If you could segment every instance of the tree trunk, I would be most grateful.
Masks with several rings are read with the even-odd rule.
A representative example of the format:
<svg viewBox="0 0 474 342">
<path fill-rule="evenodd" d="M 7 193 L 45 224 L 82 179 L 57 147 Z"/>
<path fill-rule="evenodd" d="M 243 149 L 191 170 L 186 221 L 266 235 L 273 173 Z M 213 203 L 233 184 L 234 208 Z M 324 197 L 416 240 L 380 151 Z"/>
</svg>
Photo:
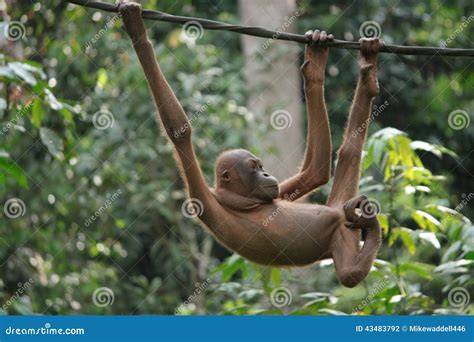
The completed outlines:
<svg viewBox="0 0 474 342">
<path fill-rule="evenodd" d="M 263 153 L 262 158 L 266 169 L 281 181 L 295 173 L 301 163 L 304 146 L 301 94 L 301 80 L 298 63 L 299 46 L 293 43 L 241 35 L 241 41 L 246 62 L 244 72 L 250 95 L 247 106 L 259 119 L 258 121 L 268 123 L 270 133 L 265 136 L 257 136 L 257 132 L 253 132 L 252 139 L 258 142 Z M 297 9 L 295 0 L 280 1 L 264 0 L 239 0 L 240 14 L 240 20 L 243 25 L 260 26 L 285 32 L 292 32 L 293 24 L 300 14 Z"/>
</svg>

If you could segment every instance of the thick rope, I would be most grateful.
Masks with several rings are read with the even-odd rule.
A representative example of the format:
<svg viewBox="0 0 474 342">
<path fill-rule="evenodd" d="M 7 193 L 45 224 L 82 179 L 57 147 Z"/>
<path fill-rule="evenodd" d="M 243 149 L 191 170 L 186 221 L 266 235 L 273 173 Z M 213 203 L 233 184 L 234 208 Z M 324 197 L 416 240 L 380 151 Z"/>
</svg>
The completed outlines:
<svg viewBox="0 0 474 342">
<path fill-rule="evenodd" d="M 217 21 L 199 18 L 182 16 L 177 16 L 154 10 L 142 10 L 142 17 L 146 19 L 183 24 L 194 22 L 199 23 L 204 29 L 229 31 L 247 35 L 280 40 L 292 41 L 306 44 L 308 41 L 304 35 L 275 31 L 259 27 L 233 25 Z M 411 46 L 389 45 L 384 45 L 379 52 L 386 53 L 390 53 L 403 55 L 452 56 L 465 57 L 474 56 L 474 49 L 447 48 L 435 47 Z M 68 2 L 82 6 L 103 10 L 109 12 L 118 12 L 117 6 L 112 4 L 95 1 L 83 0 L 65 0 Z M 326 43 L 327 46 L 336 48 L 351 49 L 360 49 L 359 43 L 336 39 Z"/>
</svg>

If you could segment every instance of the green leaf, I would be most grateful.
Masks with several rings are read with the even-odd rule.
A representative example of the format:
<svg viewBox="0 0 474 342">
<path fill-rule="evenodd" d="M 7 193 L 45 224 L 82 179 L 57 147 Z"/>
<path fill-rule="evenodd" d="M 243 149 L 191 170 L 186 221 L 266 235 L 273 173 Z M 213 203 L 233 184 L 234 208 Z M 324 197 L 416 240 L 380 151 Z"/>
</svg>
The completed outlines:
<svg viewBox="0 0 474 342">
<path fill-rule="evenodd" d="M 26 177 L 23 171 L 18 165 L 13 162 L 8 160 L 3 154 L 1 157 L 0 155 L 0 169 L 2 169 L 7 173 L 11 175 L 19 185 L 25 188 L 29 187 L 28 186 L 28 182 Z"/>
<path fill-rule="evenodd" d="M 435 272 L 444 274 L 465 273 L 469 271 L 470 270 L 466 267 L 463 266 L 473 265 L 474 261 L 472 260 L 460 259 L 462 260 L 450 261 L 442 264 L 438 266 L 434 269 Z"/>
<path fill-rule="evenodd" d="M 28 71 L 38 75 L 40 76 L 40 78 L 44 79 L 46 78 L 46 74 L 43 72 L 41 64 L 33 61 L 26 61 L 28 62 L 21 63 L 22 68 L 23 68 Z"/>
<path fill-rule="evenodd" d="M 41 127 L 40 130 L 40 136 L 41 140 L 43 143 L 47 148 L 50 154 L 57 158 L 59 158 L 61 155 L 64 148 L 62 139 L 53 131 L 50 129 L 45 127 Z"/>
<path fill-rule="evenodd" d="M 10 79 L 14 79 L 15 78 L 15 74 L 13 70 L 10 68 L 6 66 L 0 66 L 0 76 L 2 76 L 6 77 Z"/>
<path fill-rule="evenodd" d="M 279 286 L 281 283 L 281 270 L 277 268 L 273 267 L 272 269 L 271 267 L 271 280 L 274 286 Z"/>
<path fill-rule="evenodd" d="M 409 229 L 404 227 L 398 227 L 393 229 L 389 237 L 389 245 L 392 246 L 397 239 L 400 239 L 403 243 L 407 249 L 409 253 L 413 255 L 416 251 L 416 245 L 413 239 L 411 234 L 412 230 Z"/>
<path fill-rule="evenodd" d="M 347 314 L 341 311 L 325 308 L 318 310 L 319 313 L 325 313 L 331 315 L 340 316 L 347 315 Z"/>
<path fill-rule="evenodd" d="M 438 231 L 439 225 L 440 227 L 440 222 L 434 217 L 426 212 L 420 210 L 416 210 L 411 215 L 420 228 L 424 229 L 428 229 L 434 232 Z"/>
<path fill-rule="evenodd" d="M 106 84 L 108 79 L 106 70 L 104 69 L 99 69 L 98 72 L 97 85 L 102 89 L 104 88 Z"/>
<path fill-rule="evenodd" d="M 389 223 L 388 216 L 385 214 L 378 214 L 377 217 L 378 220 L 381 228 L 384 235 L 387 235 L 389 231 Z"/>
<path fill-rule="evenodd" d="M 412 149 L 417 150 L 421 150 L 433 153 L 435 155 L 439 158 L 441 158 L 442 154 L 441 152 L 436 146 L 423 141 L 412 141 L 410 145 Z"/>
<path fill-rule="evenodd" d="M 13 71 L 16 75 L 27 83 L 33 86 L 36 85 L 37 81 L 33 74 L 22 64 L 24 63 L 15 62 L 11 62 L 7 64 Z"/>
<path fill-rule="evenodd" d="M 436 249 L 440 249 L 441 246 L 435 234 L 431 232 L 419 232 L 418 234 L 419 238 L 428 242 L 433 245 Z"/>
<path fill-rule="evenodd" d="M 41 100 L 37 98 L 36 100 L 35 98 L 32 108 L 32 118 L 31 120 L 33 124 L 36 128 L 39 128 L 41 125 L 41 123 L 43 116 L 44 113 L 42 104 Z"/>
<path fill-rule="evenodd" d="M 399 266 L 399 270 L 401 274 L 405 274 L 409 272 L 414 272 L 421 277 L 429 280 L 432 279 L 432 272 L 434 268 L 434 266 L 427 264 L 416 262 L 407 262 L 400 265 Z"/>
<path fill-rule="evenodd" d="M 54 110 L 60 110 L 63 106 L 61 102 L 59 102 L 52 92 L 48 89 L 44 89 L 44 91 L 46 95 L 46 100 L 50 107 Z"/>
</svg>

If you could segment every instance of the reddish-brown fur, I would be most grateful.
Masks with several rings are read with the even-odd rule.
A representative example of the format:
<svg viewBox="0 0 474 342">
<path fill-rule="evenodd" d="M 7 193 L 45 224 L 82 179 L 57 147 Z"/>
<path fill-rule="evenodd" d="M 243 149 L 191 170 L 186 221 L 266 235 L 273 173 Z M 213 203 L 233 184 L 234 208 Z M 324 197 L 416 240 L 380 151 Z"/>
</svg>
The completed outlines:
<svg viewBox="0 0 474 342">
<path fill-rule="evenodd" d="M 119 4 L 119 9 L 123 16 L 125 26 L 141 63 L 160 116 L 163 127 L 174 146 L 190 198 L 202 202 L 203 210 L 199 217 L 204 226 L 226 247 L 255 262 L 267 265 L 280 266 L 307 265 L 325 258 L 334 258 L 337 276 L 343 285 L 351 287 L 356 285 L 367 276 L 382 241 L 377 219 L 356 215 L 356 211 L 365 197 L 357 196 L 362 148 L 366 137 L 366 121 L 369 115 L 373 97 L 378 93 L 376 58 L 381 42 L 377 40 L 361 40 L 360 75 L 348 121 L 344 141 L 339 151 L 333 187 L 326 205 L 307 204 L 294 201 L 328 182 L 331 171 L 331 141 L 328 118 L 324 101 L 324 71 L 329 49 L 323 46 L 325 41 L 333 39 L 324 32 L 309 32 L 308 37 L 315 43 L 306 47 L 303 69 L 308 116 L 308 141 L 301 172 L 280 184 L 264 170 L 258 158 L 243 149 L 224 152 L 217 160 L 215 190 L 208 187 L 203 176 L 191 142 L 191 127 L 185 114 L 158 65 L 141 16 L 141 6 L 135 3 Z M 365 234 L 365 243 L 361 250 L 359 246 L 361 229 Z M 360 134 L 354 135 L 349 133 L 358 128 Z"/>
</svg>

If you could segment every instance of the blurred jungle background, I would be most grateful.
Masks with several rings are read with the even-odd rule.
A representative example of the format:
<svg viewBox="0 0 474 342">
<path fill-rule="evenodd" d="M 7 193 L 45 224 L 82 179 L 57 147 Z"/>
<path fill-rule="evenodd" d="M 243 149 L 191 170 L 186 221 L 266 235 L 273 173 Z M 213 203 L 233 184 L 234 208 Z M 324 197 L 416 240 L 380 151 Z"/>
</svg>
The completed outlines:
<svg viewBox="0 0 474 342">
<path fill-rule="evenodd" d="M 160 133 L 151 96 L 130 43 L 121 28 L 121 20 L 112 14 L 76 6 L 60 1 L 0 0 L 0 314 L 305 314 L 316 315 L 339 314 L 473 314 L 474 209 L 474 122 L 474 62 L 472 58 L 380 55 L 380 95 L 376 98 L 365 155 L 361 193 L 367 194 L 380 208 L 379 218 L 385 238 L 372 272 L 362 284 L 350 290 L 339 285 L 330 260 L 300 269 L 275 269 L 258 266 L 224 250 L 181 210 L 186 198 L 170 145 Z M 241 146 L 266 157 L 269 171 L 285 178 L 296 170 L 303 151 L 305 136 L 305 110 L 299 66 L 302 61 L 302 45 L 213 31 L 183 31 L 180 25 L 147 22 L 161 67 L 192 120 L 196 151 L 208 182 L 213 185 L 213 162 L 220 151 Z M 367 21 L 388 44 L 474 48 L 474 3 L 469 0 L 446 1 L 290 1 L 144 0 L 143 7 L 173 13 L 302 33 L 313 28 L 325 29 L 339 39 L 358 40 Z M 326 97 L 333 136 L 334 157 L 339 146 L 357 75 L 357 51 L 331 49 L 326 75 Z M 291 115 L 284 129 L 271 124 L 271 114 L 279 110 Z M 324 203 L 331 183 L 310 196 L 309 201 Z"/>
</svg>

